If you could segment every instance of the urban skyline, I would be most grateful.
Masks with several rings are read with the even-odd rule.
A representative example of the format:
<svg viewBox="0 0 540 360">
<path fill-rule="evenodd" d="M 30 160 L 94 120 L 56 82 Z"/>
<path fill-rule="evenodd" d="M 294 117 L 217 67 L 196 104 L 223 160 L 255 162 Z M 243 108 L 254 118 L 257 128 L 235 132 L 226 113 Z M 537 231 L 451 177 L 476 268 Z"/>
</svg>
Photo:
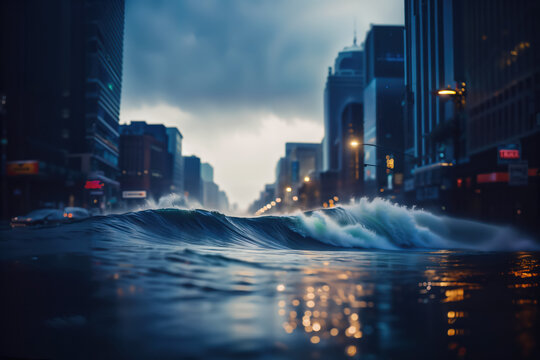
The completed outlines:
<svg viewBox="0 0 540 360">
<path fill-rule="evenodd" d="M 184 155 L 194 154 L 213 164 L 217 183 L 221 184 L 234 203 L 244 210 L 257 195 L 263 183 L 272 182 L 274 174 L 273 164 L 277 161 L 286 142 L 321 142 L 324 135 L 323 95 L 327 67 L 333 65 L 335 53 L 353 42 L 355 23 L 358 39 L 362 39 L 372 23 L 403 25 L 403 5 L 401 1 L 341 1 L 329 11 L 326 2 L 294 1 L 264 1 L 255 6 L 241 0 L 214 6 L 185 2 L 178 3 L 166 1 L 159 6 L 139 1 L 127 1 L 124 64 L 124 85 L 120 117 L 121 123 L 138 120 L 178 127 L 184 136 Z M 207 136 L 210 128 L 213 137 Z"/>
</svg>

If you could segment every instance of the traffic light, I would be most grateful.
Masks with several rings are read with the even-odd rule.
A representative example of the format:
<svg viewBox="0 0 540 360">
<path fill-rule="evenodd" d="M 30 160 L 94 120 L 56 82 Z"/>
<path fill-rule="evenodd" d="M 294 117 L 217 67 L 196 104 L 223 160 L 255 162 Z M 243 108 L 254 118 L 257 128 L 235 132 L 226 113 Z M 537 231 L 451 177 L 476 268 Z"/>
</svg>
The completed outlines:
<svg viewBox="0 0 540 360">
<path fill-rule="evenodd" d="M 386 156 L 386 165 L 387 169 L 394 169 L 394 160 L 393 156 L 387 155 Z"/>
</svg>

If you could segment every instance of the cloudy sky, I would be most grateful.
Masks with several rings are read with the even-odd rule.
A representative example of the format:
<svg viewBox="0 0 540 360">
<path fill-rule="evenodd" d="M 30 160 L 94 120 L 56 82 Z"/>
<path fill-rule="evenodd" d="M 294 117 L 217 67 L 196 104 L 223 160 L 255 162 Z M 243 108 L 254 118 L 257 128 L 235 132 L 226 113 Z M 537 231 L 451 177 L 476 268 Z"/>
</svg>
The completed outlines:
<svg viewBox="0 0 540 360">
<path fill-rule="evenodd" d="M 284 154 L 285 141 L 320 142 L 323 136 L 323 92 L 328 66 L 332 66 L 338 51 L 352 43 L 355 22 L 360 44 L 371 24 L 403 24 L 403 0 L 192 0 L 126 0 L 123 90 L 121 121 L 140 120 L 178 127 L 184 136 L 184 155 L 194 154 L 214 166 L 215 181 L 228 194 L 231 201 L 244 208 L 257 197 L 264 184 L 274 182 L 276 161 Z"/>
</svg>

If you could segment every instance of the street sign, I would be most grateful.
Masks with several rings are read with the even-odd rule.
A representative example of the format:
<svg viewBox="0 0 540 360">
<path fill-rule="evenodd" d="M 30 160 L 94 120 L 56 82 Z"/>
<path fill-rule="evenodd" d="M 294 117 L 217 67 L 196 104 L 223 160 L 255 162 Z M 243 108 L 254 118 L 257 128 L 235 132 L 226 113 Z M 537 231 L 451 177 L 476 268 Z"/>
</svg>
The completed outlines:
<svg viewBox="0 0 540 360">
<path fill-rule="evenodd" d="M 507 144 L 498 146 L 497 152 L 497 156 L 498 164 L 508 164 L 518 162 L 521 158 L 521 144 Z"/>
<path fill-rule="evenodd" d="M 39 162 L 35 160 L 25 160 L 21 161 L 11 161 L 7 163 L 7 176 L 28 175 L 35 175 L 39 173 Z"/>
<path fill-rule="evenodd" d="M 131 198 L 146 198 L 147 196 L 147 192 L 143 190 L 139 190 L 141 191 L 124 191 L 122 192 L 122 196 L 124 199 Z"/>
<path fill-rule="evenodd" d="M 528 184 L 528 162 L 520 162 L 522 163 L 509 164 L 508 166 L 509 178 L 508 182 L 510 186 L 523 186 Z"/>
</svg>

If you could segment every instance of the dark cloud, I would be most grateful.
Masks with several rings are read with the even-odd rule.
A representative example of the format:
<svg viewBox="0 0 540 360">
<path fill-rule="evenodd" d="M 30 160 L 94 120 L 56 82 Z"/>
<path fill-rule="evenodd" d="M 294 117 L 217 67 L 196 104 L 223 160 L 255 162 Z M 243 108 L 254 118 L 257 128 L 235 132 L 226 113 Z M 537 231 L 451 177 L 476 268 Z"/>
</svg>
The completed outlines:
<svg viewBox="0 0 540 360">
<path fill-rule="evenodd" d="M 402 1 L 342 1 L 284 0 L 229 0 L 225 1 L 203 0 L 184 1 L 168 0 L 155 1 L 141 0 L 128 0 L 126 6 L 126 27 L 124 73 L 124 101 L 126 106 L 144 103 L 167 102 L 191 111 L 210 106 L 256 108 L 293 116 L 321 117 L 321 100 L 327 66 L 332 65 L 336 51 L 351 42 L 353 18 L 357 18 L 360 34 L 366 31 L 369 22 L 375 22 L 382 14 L 386 22 L 400 23 L 402 15 Z"/>
</svg>

